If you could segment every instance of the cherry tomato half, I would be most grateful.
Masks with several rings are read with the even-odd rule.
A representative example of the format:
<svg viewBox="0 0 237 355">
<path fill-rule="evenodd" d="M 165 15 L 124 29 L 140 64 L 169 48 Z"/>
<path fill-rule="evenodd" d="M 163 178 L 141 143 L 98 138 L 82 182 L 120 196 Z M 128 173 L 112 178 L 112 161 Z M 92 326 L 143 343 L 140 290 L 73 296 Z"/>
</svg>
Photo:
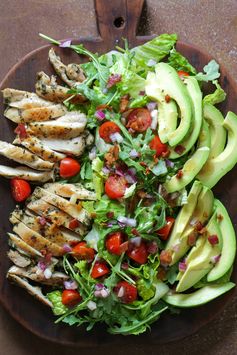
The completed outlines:
<svg viewBox="0 0 237 355">
<path fill-rule="evenodd" d="M 158 135 L 155 135 L 153 139 L 151 141 L 149 145 L 151 149 L 156 151 L 156 156 L 158 157 L 162 155 L 162 153 L 164 153 L 168 151 L 168 149 L 167 145 L 162 143 Z"/>
<path fill-rule="evenodd" d="M 31 192 L 31 188 L 29 183 L 23 179 L 13 178 L 10 183 L 12 195 L 16 202 L 21 202 L 25 200 L 30 196 Z"/>
<path fill-rule="evenodd" d="M 59 172 L 61 177 L 64 178 L 69 178 L 74 176 L 80 172 L 80 163 L 76 160 L 72 158 L 69 157 L 63 158 L 60 163 L 60 170 Z"/>
<path fill-rule="evenodd" d="M 67 306 L 72 307 L 79 303 L 82 299 L 82 298 L 80 294 L 77 290 L 64 290 L 62 293 L 62 303 Z"/>
<path fill-rule="evenodd" d="M 184 71 L 180 70 L 179 72 L 178 70 L 178 74 L 181 79 L 185 77 L 185 76 L 189 76 L 189 73 L 188 73 Z"/>
<path fill-rule="evenodd" d="M 128 250 L 126 253 L 128 257 L 135 261 L 139 264 L 145 264 L 147 261 L 148 256 L 148 252 L 146 246 L 146 244 L 142 241 L 140 245 L 139 246 L 133 245 L 130 243 Z"/>
<path fill-rule="evenodd" d="M 128 283 L 127 281 L 121 281 L 114 287 L 114 291 L 115 293 L 122 303 L 128 304 L 134 302 L 137 298 L 137 290 L 136 286 L 133 285 Z"/>
<path fill-rule="evenodd" d="M 97 261 L 94 265 L 91 272 L 91 277 L 95 279 L 99 278 L 108 274 L 110 271 L 106 263 L 104 262 Z"/>
<path fill-rule="evenodd" d="M 167 218 L 166 216 L 166 225 L 160 229 L 156 232 L 162 240 L 167 240 L 169 236 L 173 225 L 175 221 L 176 220 L 172 217 L 168 216 Z"/>
<path fill-rule="evenodd" d="M 72 252 L 75 257 L 80 260 L 86 260 L 89 262 L 93 261 L 95 254 L 95 253 L 94 249 L 87 246 L 86 242 L 80 242 L 75 246 L 73 247 Z"/>
<path fill-rule="evenodd" d="M 126 180 L 123 176 L 113 175 L 106 180 L 105 185 L 105 192 L 110 199 L 117 199 L 123 197 L 125 193 L 127 185 L 127 181 Z"/>
<path fill-rule="evenodd" d="M 105 142 L 110 143 L 111 143 L 110 135 L 115 133 L 119 133 L 120 131 L 120 129 L 117 124 L 111 121 L 107 121 L 100 126 L 99 130 L 99 134 L 100 136 Z"/>
<path fill-rule="evenodd" d="M 122 232 L 118 231 L 112 233 L 107 236 L 105 244 L 107 249 L 111 254 L 120 255 L 128 249 L 128 243 L 129 242 L 125 241 L 125 236 Z"/>
<path fill-rule="evenodd" d="M 141 132 L 139 133 L 146 131 L 150 126 L 152 122 L 151 116 L 149 110 L 144 108 L 139 108 L 135 109 L 130 113 L 128 117 L 128 121 L 126 127 L 131 129 L 137 132 Z"/>
</svg>

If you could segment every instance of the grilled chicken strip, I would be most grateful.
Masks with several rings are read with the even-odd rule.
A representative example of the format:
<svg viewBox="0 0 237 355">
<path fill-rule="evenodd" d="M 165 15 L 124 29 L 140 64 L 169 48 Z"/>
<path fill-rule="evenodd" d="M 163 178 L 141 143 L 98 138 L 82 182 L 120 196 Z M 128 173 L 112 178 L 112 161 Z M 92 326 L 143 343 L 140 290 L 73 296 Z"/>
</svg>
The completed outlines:
<svg viewBox="0 0 237 355">
<path fill-rule="evenodd" d="M 60 210 L 51 204 L 50 204 L 46 202 L 42 199 L 34 199 L 30 198 L 30 202 L 28 203 L 27 208 L 40 216 L 47 218 L 52 224 L 57 226 L 61 228 L 63 226 L 71 231 L 76 233 L 82 236 L 86 234 L 87 230 L 86 226 L 81 224 L 75 227 L 75 223 L 71 223 L 74 219 L 66 213 Z M 65 228 L 64 233 L 67 233 L 67 230 Z M 74 224 L 73 228 L 70 226 Z M 68 233 L 70 233 L 69 230 Z"/>
<path fill-rule="evenodd" d="M 18 251 L 10 249 L 7 255 L 8 255 L 9 259 L 17 266 L 20 267 L 26 267 L 30 265 L 31 263 L 31 259 L 30 261 L 29 257 L 23 255 L 18 252 Z"/>
<path fill-rule="evenodd" d="M 6 157 L 19 163 L 24 164 L 37 170 L 52 170 L 54 166 L 54 164 L 50 162 L 46 161 L 45 161 L 23 148 L 15 146 L 9 143 L 2 141 L 0 141 L 0 155 L 2 155 Z"/>
<path fill-rule="evenodd" d="M 58 103 L 62 102 L 67 99 L 73 96 L 72 95 L 68 93 L 69 89 L 65 87 L 61 86 L 56 83 L 56 78 L 53 76 L 50 77 L 42 71 L 37 74 L 37 79 L 35 87 L 36 89 L 36 93 L 41 97 L 47 100 Z M 85 101 L 85 98 L 81 95 L 76 95 L 71 102 L 76 103 L 80 103 Z"/>
<path fill-rule="evenodd" d="M 23 109 L 25 110 L 34 108 L 39 107 L 47 107 L 52 105 L 53 104 L 49 101 L 45 100 L 41 98 L 35 93 L 24 91 L 8 88 L 7 88 L 2 91 L 3 93 L 4 103 L 10 105 L 8 106 L 14 107 L 19 109 Z"/>
<path fill-rule="evenodd" d="M 35 122 L 33 123 L 29 123 L 27 130 L 27 132 L 31 135 L 35 135 L 38 137 L 48 138 L 67 139 L 78 137 L 84 130 L 86 125 L 87 121 L 86 117 L 84 115 L 79 117 L 81 119 L 76 122 L 60 121 L 56 120 L 43 122 L 39 123 Z"/>
<path fill-rule="evenodd" d="M 43 188 L 46 189 L 46 190 L 62 197 L 69 198 L 73 198 L 81 200 L 96 200 L 96 196 L 95 192 L 90 191 L 84 188 L 81 184 L 77 183 L 78 184 L 73 184 L 65 183 L 67 184 L 57 183 L 48 183 L 43 186 Z"/>
<path fill-rule="evenodd" d="M 68 86 L 72 87 L 76 85 L 85 80 L 85 77 L 82 70 L 78 64 L 71 64 L 67 65 L 67 66 L 62 63 L 60 58 L 55 52 L 53 48 L 52 47 L 49 51 L 49 60 L 50 62 L 53 66 L 55 70 L 58 75 Z"/>
<path fill-rule="evenodd" d="M 90 217 L 88 213 L 85 209 L 82 208 L 81 204 L 73 204 L 68 201 L 68 200 L 39 187 L 37 187 L 34 191 L 32 197 L 34 197 L 38 199 L 42 198 L 44 201 L 49 203 L 73 217 L 73 218 L 78 220 L 80 222 L 87 225 L 90 223 Z"/>
<path fill-rule="evenodd" d="M 53 256 L 62 256 L 64 253 L 63 248 L 54 243 L 51 242 L 45 238 L 40 234 L 34 231 L 27 226 L 23 223 L 12 213 L 10 216 L 10 221 L 13 225 L 13 232 L 15 233 L 23 240 L 28 244 L 41 252 L 42 250 L 46 250 L 51 253 L 52 253 Z"/>
<path fill-rule="evenodd" d="M 34 267 L 22 268 L 16 266 L 12 266 L 8 271 L 9 274 L 13 274 L 18 276 L 21 277 L 29 279 L 33 281 L 48 285 L 62 285 L 65 280 L 66 282 L 69 278 L 67 275 L 61 272 L 54 272 L 51 277 L 47 279 L 44 275 L 44 273 L 39 271 L 38 267 Z"/>
<path fill-rule="evenodd" d="M 52 162 L 56 162 L 61 161 L 64 157 L 65 159 L 66 155 L 58 152 L 56 152 L 48 147 L 44 144 L 43 144 L 41 140 L 33 136 L 27 136 L 26 138 L 22 139 L 21 140 L 18 136 L 13 142 L 14 145 L 21 145 L 28 149 L 30 151 L 38 156 L 44 160 L 46 160 Z"/>
<path fill-rule="evenodd" d="M 9 270 L 7 276 L 10 280 L 16 283 L 23 288 L 27 290 L 27 292 L 33 296 L 47 306 L 51 307 L 53 306 L 51 302 L 47 299 L 47 297 L 43 295 L 41 288 L 37 286 L 34 286 L 30 285 L 28 281 L 12 273 L 11 274 L 11 270 Z"/>
<path fill-rule="evenodd" d="M 46 107 L 38 107 L 27 109 L 21 109 L 13 107 L 9 107 L 5 110 L 4 115 L 7 118 L 12 121 L 16 123 L 25 123 L 37 121 L 45 121 L 54 119 L 59 117 L 65 114 L 66 110 L 66 108 L 61 104 L 55 104 L 57 105 L 53 105 Z"/>
<path fill-rule="evenodd" d="M 17 177 L 20 178 L 30 181 L 43 183 L 47 181 L 52 181 L 54 177 L 53 169 L 52 171 L 47 171 L 41 172 L 33 170 L 29 168 L 23 167 L 18 167 L 14 168 L 2 165 L 0 165 L 0 176 L 2 176 L 8 178 L 13 178 Z"/>
<path fill-rule="evenodd" d="M 82 134 L 75 138 L 73 138 L 69 140 L 49 139 L 45 139 L 43 138 L 41 139 L 42 143 L 43 144 L 53 150 L 54 150 L 65 153 L 66 154 L 72 154 L 76 156 L 80 156 L 84 151 L 84 150 L 87 145 L 91 145 L 93 142 L 93 136 L 86 131 L 82 133 Z"/>
<path fill-rule="evenodd" d="M 16 248 L 23 251 L 24 252 L 28 254 L 32 257 L 43 257 L 43 254 L 36 249 L 27 244 L 27 243 L 16 235 L 11 233 L 8 233 L 8 235 L 10 239 L 11 244 Z"/>
</svg>

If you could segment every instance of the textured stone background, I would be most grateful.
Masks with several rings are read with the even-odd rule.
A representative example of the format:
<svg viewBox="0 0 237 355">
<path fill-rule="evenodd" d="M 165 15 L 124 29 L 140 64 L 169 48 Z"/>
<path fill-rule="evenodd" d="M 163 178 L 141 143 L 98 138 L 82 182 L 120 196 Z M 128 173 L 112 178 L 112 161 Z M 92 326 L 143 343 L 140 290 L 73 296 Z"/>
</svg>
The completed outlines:
<svg viewBox="0 0 237 355">
<path fill-rule="evenodd" d="M 23 55 L 45 43 L 37 35 L 39 31 L 48 34 L 55 38 L 62 38 L 83 36 L 97 36 L 97 29 L 95 19 L 94 4 L 92 0 L 0 0 L 0 81 L 8 71 Z M 147 34 L 169 32 L 177 32 L 181 40 L 197 45 L 210 53 L 217 60 L 225 65 L 231 74 L 237 79 L 237 0 L 148 0 L 139 29 L 139 34 Z M 64 354 L 71 355 L 77 351 L 81 354 L 104 354 L 105 350 L 109 354 L 119 355 L 125 352 L 138 355 L 152 354 L 212 354 L 219 355 L 226 354 L 231 355 L 237 354 L 237 307 L 236 298 L 228 306 L 218 319 L 203 328 L 197 333 L 187 339 L 164 346 L 152 347 L 147 344 L 138 347 L 134 337 L 134 346 L 124 347 L 117 349 L 98 349 L 94 350 L 65 348 L 41 340 L 28 332 L 20 326 L 6 313 L 4 309 L 0 308 L 0 355 L 40 355 L 55 354 L 60 355 Z"/>
</svg>

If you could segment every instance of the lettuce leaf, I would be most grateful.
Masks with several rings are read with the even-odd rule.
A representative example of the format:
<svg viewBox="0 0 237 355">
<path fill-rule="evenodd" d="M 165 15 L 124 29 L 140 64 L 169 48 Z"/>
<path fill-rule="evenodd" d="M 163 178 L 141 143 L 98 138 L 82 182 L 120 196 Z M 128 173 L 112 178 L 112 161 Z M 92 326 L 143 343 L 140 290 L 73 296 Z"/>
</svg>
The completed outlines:
<svg viewBox="0 0 237 355">
<path fill-rule="evenodd" d="M 50 300 L 53 305 L 53 307 L 52 309 L 54 314 L 57 315 L 61 315 L 67 312 L 68 308 L 64 305 L 63 306 L 62 299 L 62 292 L 58 290 L 51 292 L 47 294 L 47 298 Z"/>
<path fill-rule="evenodd" d="M 204 82 L 212 81 L 219 78 L 220 76 L 219 69 L 219 65 L 215 60 L 211 60 L 203 69 L 204 73 L 201 72 L 196 75 L 195 78 L 199 81 L 206 81 Z"/>
<path fill-rule="evenodd" d="M 225 92 L 221 87 L 217 80 L 214 80 L 213 83 L 216 87 L 216 90 L 211 94 L 205 96 L 203 100 L 204 105 L 205 104 L 208 103 L 214 105 L 220 103 L 224 101 L 226 97 L 226 93 Z"/>
<path fill-rule="evenodd" d="M 186 58 L 174 49 L 172 49 L 169 56 L 168 61 L 168 62 L 172 67 L 178 71 L 184 71 L 190 74 L 196 75 L 196 69 L 190 64 Z"/>
</svg>

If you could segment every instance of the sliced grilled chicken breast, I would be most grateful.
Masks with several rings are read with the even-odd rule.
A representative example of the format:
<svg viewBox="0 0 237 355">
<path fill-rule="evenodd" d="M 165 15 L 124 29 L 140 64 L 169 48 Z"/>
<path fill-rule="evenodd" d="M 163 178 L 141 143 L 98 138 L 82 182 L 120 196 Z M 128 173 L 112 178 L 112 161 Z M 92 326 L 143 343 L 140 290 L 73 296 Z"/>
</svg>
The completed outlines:
<svg viewBox="0 0 237 355">
<path fill-rule="evenodd" d="M 35 93 L 24 91 L 8 88 L 7 88 L 2 91 L 3 93 L 4 102 L 10 106 L 13 107 L 20 109 L 29 109 L 37 107 L 45 107 L 50 106 L 53 104 L 49 101 L 45 100 L 41 98 Z"/>
<path fill-rule="evenodd" d="M 69 198 L 73 198 L 81 200 L 96 200 L 96 196 L 95 192 L 90 191 L 86 189 L 80 184 L 56 183 L 47 183 L 42 187 L 48 191 L 58 195 L 62 197 Z"/>
<path fill-rule="evenodd" d="M 84 122 L 86 118 L 85 114 L 79 111 L 71 111 L 66 113 L 57 119 L 57 122 L 67 122 L 71 123 L 78 122 Z"/>
<path fill-rule="evenodd" d="M 33 286 L 26 280 L 12 273 L 11 274 L 11 270 L 9 270 L 7 275 L 8 279 L 9 279 L 16 283 L 23 288 L 27 290 L 27 292 L 33 296 L 47 306 L 51 307 L 53 306 L 51 302 L 47 299 L 47 297 L 43 295 L 41 288 L 37 286 Z"/>
<path fill-rule="evenodd" d="M 7 255 L 8 255 L 9 259 L 17 266 L 22 267 L 26 267 L 30 265 L 31 263 L 31 262 L 30 258 L 19 253 L 19 251 L 11 249 L 10 249 Z"/>
<path fill-rule="evenodd" d="M 18 108 L 13 107 L 9 107 L 5 110 L 4 115 L 7 118 L 12 121 L 16 123 L 25 123 L 37 121 L 45 121 L 54 119 L 59 117 L 65 114 L 66 110 L 66 109 L 63 105 L 59 104 L 55 105 L 53 105 L 46 107 L 39 107 L 28 109 L 23 110 Z"/>
<path fill-rule="evenodd" d="M 13 142 L 13 144 L 17 145 L 21 145 L 23 146 L 33 153 L 45 160 L 52 162 L 57 162 L 61 160 L 66 157 L 66 155 L 58 152 L 56 152 L 48 147 L 44 144 L 43 144 L 41 140 L 36 137 L 32 136 L 27 136 L 26 138 L 22 139 L 21 140 L 18 136 Z"/>
<path fill-rule="evenodd" d="M 15 146 L 9 143 L 2 141 L 0 141 L 0 155 L 2 155 L 10 159 L 36 169 L 37 170 L 52 170 L 54 166 L 54 164 L 50 162 L 42 160 L 42 159 L 33 154 L 29 151 L 23 148 Z"/>
<path fill-rule="evenodd" d="M 12 245 L 18 249 L 19 249 L 28 254 L 32 257 L 43 257 L 42 253 L 40 252 L 36 249 L 26 243 L 26 242 L 16 235 L 11 233 L 8 233 L 8 235 L 10 239 Z"/>
<path fill-rule="evenodd" d="M 52 181 L 54 178 L 54 174 L 53 170 L 51 171 L 45 171 L 41 172 L 33 170 L 29 168 L 23 167 L 18 167 L 14 168 L 6 166 L 0 165 L 0 176 L 2 176 L 8 178 L 14 178 L 16 177 L 24 179 L 30 181 L 43 183 L 47 181 Z"/>
<path fill-rule="evenodd" d="M 85 77 L 82 70 L 78 64 L 71 64 L 70 67 L 63 64 L 60 58 L 55 52 L 53 48 L 51 48 L 49 52 L 49 60 L 50 62 L 53 66 L 55 70 L 58 75 L 67 85 L 71 87 L 85 80 Z"/>
</svg>

